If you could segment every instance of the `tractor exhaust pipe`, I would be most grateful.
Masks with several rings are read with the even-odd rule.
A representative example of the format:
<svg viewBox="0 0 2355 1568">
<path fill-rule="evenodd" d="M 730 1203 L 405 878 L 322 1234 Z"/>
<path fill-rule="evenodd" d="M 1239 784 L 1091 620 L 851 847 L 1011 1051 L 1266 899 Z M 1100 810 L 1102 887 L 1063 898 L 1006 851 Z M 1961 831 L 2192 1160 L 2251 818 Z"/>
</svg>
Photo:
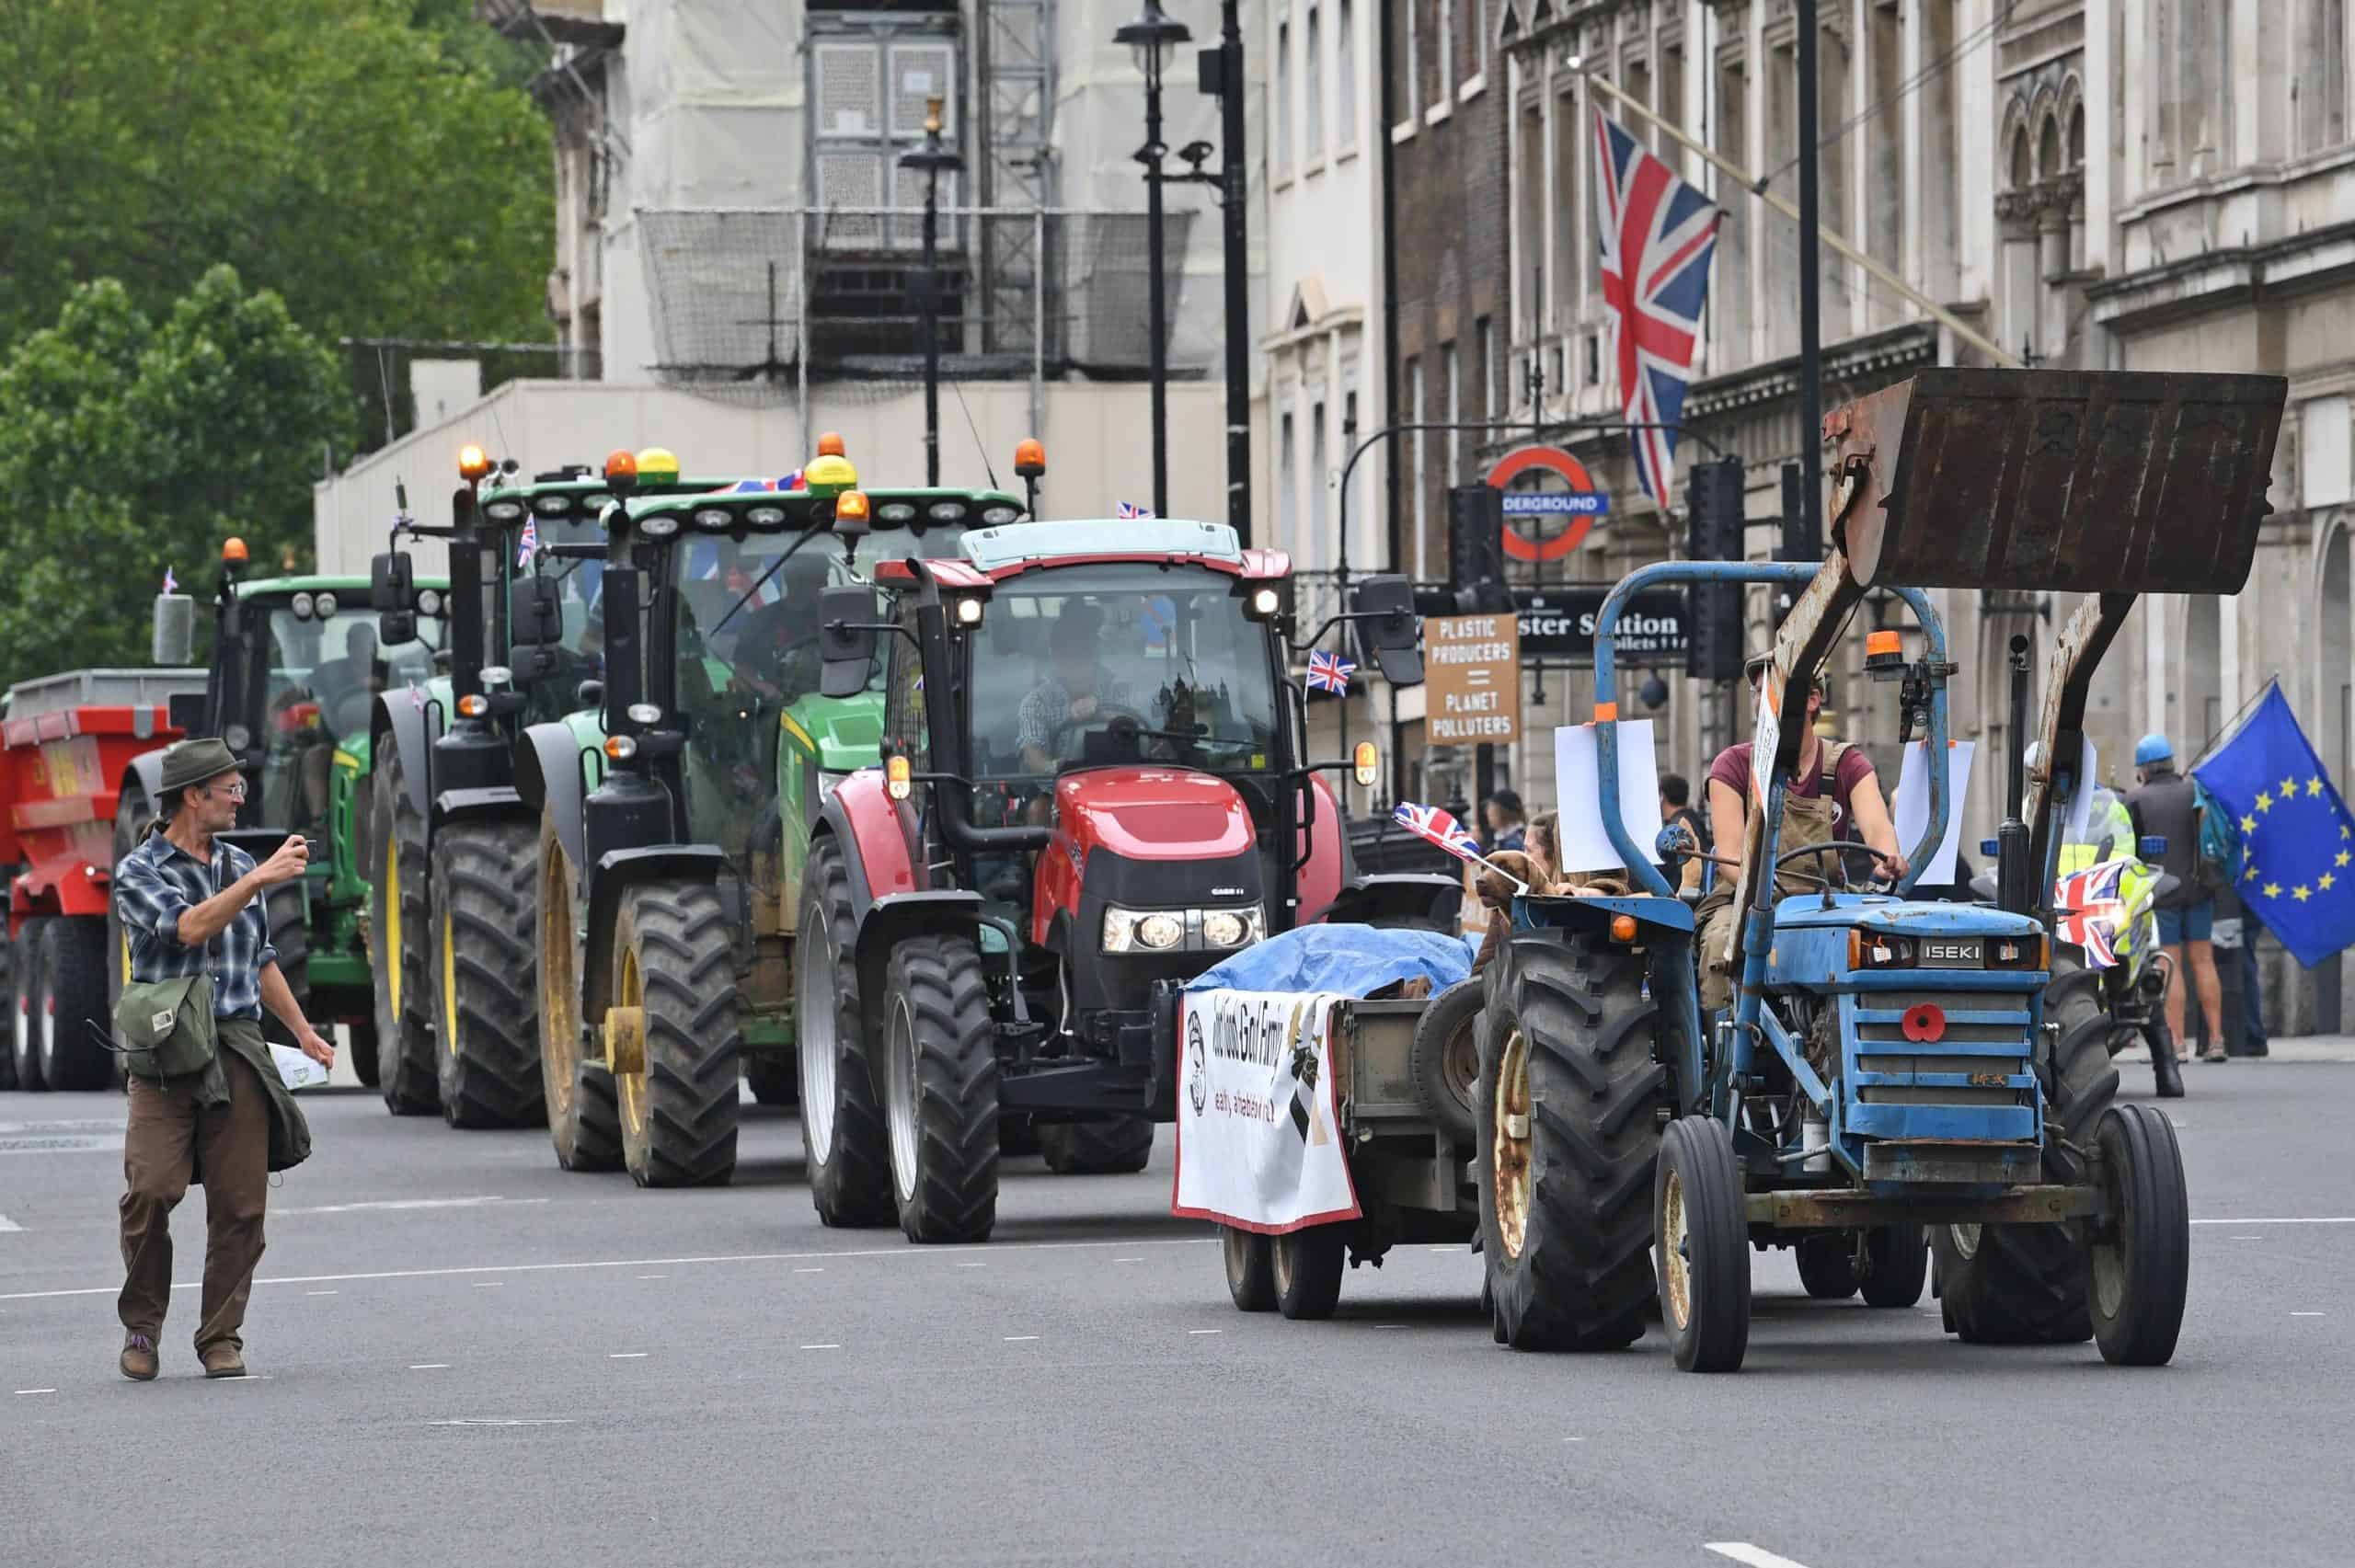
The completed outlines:
<svg viewBox="0 0 2355 1568">
<path fill-rule="evenodd" d="M 2028 692 L 2030 639 L 2016 633 L 2009 641 L 2011 746 L 2006 796 L 2006 816 L 1998 833 L 1998 905 L 2005 912 L 2032 913 L 2036 901 L 2032 888 L 2030 866 L 2030 832 L 2024 817 L 2027 769 L 2026 753 L 2029 741 Z"/>
</svg>

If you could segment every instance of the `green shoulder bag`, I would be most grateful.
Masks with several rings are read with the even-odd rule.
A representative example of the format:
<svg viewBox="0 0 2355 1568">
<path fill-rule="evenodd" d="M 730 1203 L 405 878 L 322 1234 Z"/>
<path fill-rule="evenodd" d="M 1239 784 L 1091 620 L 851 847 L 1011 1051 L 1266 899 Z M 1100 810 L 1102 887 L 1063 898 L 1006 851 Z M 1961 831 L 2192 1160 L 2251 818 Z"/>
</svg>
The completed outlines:
<svg viewBox="0 0 2355 1568">
<path fill-rule="evenodd" d="M 157 1082 L 202 1071 L 213 1063 L 218 1047 L 210 973 L 196 976 L 127 984 L 114 1012 L 115 1033 L 123 1046 L 128 1071 Z"/>
</svg>

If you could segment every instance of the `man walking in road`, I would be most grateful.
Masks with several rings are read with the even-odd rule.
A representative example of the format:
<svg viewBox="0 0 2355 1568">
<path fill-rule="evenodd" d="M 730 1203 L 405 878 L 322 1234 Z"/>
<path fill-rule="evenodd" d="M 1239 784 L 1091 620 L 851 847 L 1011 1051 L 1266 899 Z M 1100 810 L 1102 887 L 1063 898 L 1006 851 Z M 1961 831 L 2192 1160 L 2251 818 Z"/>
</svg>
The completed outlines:
<svg viewBox="0 0 2355 1568">
<path fill-rule="evenodd" d="M 293 835 L 262 864 L 213 835 L 233 827 L 247 788 L 232 751 L 218 738 L 178 742 L 163 755 L 158 821 L 115 869 L 114 898 L 129 946 L 131 989 L 190 979 L 210 981 L 210 1049 L 202 1068 L 159 1080 L 131 1076 L 124 1160 L 127 1189 L 119 1205 L 126 1280 L 118 1303 L 126 1335 L 119 1364 L 125 1377 L 145 1381 L 158 1375 L 157 1341 L 170 1299 L 172 1251 L 167 1218 L 194 1179 L 206 1186 L 208 1237 L 195 1345 L 206 1378 L 244 1376 L 241 1329 L 253 1276 L 262 1252 L 268 1175 L 307 1154 L 308 1132 L 274 1065 L 259 1026 L 264 1005 L 284 1024 L 305 1055 L 331 1066 L 335 1050 L 302 1016 L 270 942 L 262 893 L 304 874 L 307 842 Z M 207 995 L 201 983 L 187 992 L 191 1001 Z"/>
<path fill-rule="evenodd" d="M 2173 976 L 2165 1003 L 2171 1036 L 2177 1042 L 2187 1039 L 2185 984 L 2196 988 L 2210 1045 L 2200 1060 L 2225 1060 L 2221 985 L 2211 949 L 2214 901 L 2198 879 L 2200 819 L 2195 785 L 2177 770 L 2171 743 L 2165 735 L 2151 732 L 2141 738 L 2134 752 L 2139 786 L 2125 800 L 2138 837 L 2160 835 L 2167 841 L 2160 869 L 2177 878 L 2177 886 L 2155 900 L 2160 942 L 2173 959 Z"/>
</svg>

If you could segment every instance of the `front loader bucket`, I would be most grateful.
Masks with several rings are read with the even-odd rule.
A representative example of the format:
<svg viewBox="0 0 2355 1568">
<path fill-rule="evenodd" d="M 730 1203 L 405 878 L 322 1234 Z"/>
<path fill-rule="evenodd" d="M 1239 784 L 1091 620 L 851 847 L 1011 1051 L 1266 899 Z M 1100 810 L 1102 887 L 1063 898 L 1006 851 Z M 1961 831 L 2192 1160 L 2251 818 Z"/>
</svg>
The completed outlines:
<svg viewBox="0 0 2355 1568">
<path fill-rule="evenodd" d="M 1830 515 L 1855 581 L 1922 587 L 2121 593 L 2237 593 L 2252 565 L 2287 388 L 2282 377 L 2190 372 L 1934 369 L 1833 411 L 1823 421 L 1833 487 Z"/>
</svg>

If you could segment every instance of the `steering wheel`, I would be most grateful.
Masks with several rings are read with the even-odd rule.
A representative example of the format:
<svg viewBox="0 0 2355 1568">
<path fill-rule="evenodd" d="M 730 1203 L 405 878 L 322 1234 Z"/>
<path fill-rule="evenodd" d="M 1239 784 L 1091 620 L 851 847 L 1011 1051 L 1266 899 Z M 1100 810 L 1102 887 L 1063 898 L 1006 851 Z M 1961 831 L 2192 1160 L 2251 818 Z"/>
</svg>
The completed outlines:
<svg viewBox="0 0 2355 1568">
<path fill-rule="evenodd" d="M 1833 840 L 1783 852 L 1776 856 L 1774 869 L 1779 874 L 1786 863 L 1806 856 L 1821 856 L 1832 852 L 1859 851 L 1871 855 L 1885 866 L 1894 858 L 1861 841 L 1850 840 Z M 1838 877 L 1837 886 L 1844 889 L 1849 888 L 1845 864 L 1835 863 Z M 1809 874 L 1822 887 L 1833 886 L 1831 876 L 1821 873 Z"/>
</svg>

